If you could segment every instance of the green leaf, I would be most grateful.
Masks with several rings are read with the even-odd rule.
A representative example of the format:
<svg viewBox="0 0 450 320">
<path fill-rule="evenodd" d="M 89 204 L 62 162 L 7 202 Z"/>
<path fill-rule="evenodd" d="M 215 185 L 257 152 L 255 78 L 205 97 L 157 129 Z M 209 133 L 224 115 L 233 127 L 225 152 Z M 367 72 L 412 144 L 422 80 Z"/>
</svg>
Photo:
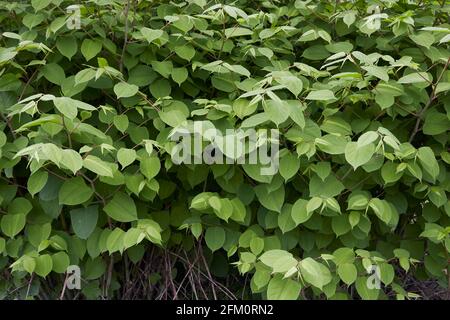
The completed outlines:
<svg viewBox="0 0 450 320">
<path fill-rule="evenodd" d="M 280 159 L 279 170 L 281 175 L 285 180 L 286 181 L 293 177 L 298 171 L 300 167 L 300 161 L 298 157 L 291 153 L 288 153 Z"/>
<path fill-rule="evenodd" d="M 75 37 L 58 37 L 56 42 L 56 46 L 60 53 L 68 59 L 71 60 L 73 56 L 77 53 L 78 47 L 77 42 Z M 86 69 L 89 70 L 91 69 Z"/>
<path fill-rule="evenodd" d="M 128 127 L 129 125 L 129 121 L 127 116 L 123 114 L 122 115 L 118 115 L 114 116 L 113 121 L 114 125 L 120 132 L 124 133 Z"/>
<path fill-rule="evenodd" d="M 114 87 L 114 92 L 116 95 L 118 99 L 123 98 L 131 97 L 135 95 L 139 90 L 139 87 L 135 85 L 126 83 L 124 82 L 118 82 Z"/>
<path fill-rule="evenodd" d="M 273 211 L 280 212 L 284 202 L 285 196 L 285 190 L 282 184 L 278 189 L 271 191 L 267 185 L 259 185 L 254 188 L 257 197 L 259 201 L 262 205 L 268 209 Z"/>
<path fill-rule="evenodd" d="M 113 177 L 112 169 L 108 163 L 95 156 L 91 155 L 89 155 L 84 158 L 83 163 L 83 167 L 99 175 L 100 176 Z"/>
<path fill-rule="evenodd" d="M 422 147 L 418 149 L 417 156 L 422 167 L 431 177 L 434 180 L 438 177 L 439 173 L 439 166 L 433 152 L 431 148 L 426 146 L 427 147 Z"/>
<path fill-rule="evenodd" d="M 236 221 L 240 222 L 244 222 L 247 215 L 247 210 L 245 206 L 242 201 L 239 198 L 235 198 L 231 200 L 231 203 L 233 207 L 233 210 L 231 218 Z"/>
<path fill-rule="evenodd" d="M 11 214 L 28 214 L 32 209 L 32 204 L 25 198 L 21 197 L 17 197 L 9 204 L 8 209 L 8 213 Z"/>
<path fill-rule="evenodd" d="M 78 111 L 76 106 L 72 99 L 64 97 L 58 97 L 54 99 L 54 102 L 55 106 L 58 110 L 60 112 L 65 116 L 70 119 L 74 119 L 77 115 Z"/>
<path fill-rule="evenodd" d="M 430 48 L 433 43 L 434 43 L 435 39 L 432 33 L 430 32 L 421 32 L 414 34 L 410 34 L 409 36 L 415 43 L 428 49 Z"/>
<path fill-rule="evenodd" d="M 35 267 L 34 271 L 37 275 L 41 277 L 45 277 L 52 271 L 53 265 L 53 261 L 50 255 L 46 254 L 39 256 L 35 258 Z"/>
<path fill-rule="evenodd" d="M 243 121 L 241 125 L 241 128 L 244 128 L 255 127 L 266 122 L 270 120 L 268 114 L 266 113 L 259 113 L 254 115 L 253 115 Z"/>
<path fill-rule="evenodd" d="M 24 214 L 7 214 L 2 216 L 0 224 L 1 230 L 6 236 L 12 238 L 15 236 L 24 228 L 26 220 L 26 215 Z"/>
<path fill-rule="evenodd" d="M 257 104 L 250 104 L 249 100 L 243 99 L 237 99 L 233 101 L 233 103 L 232 108 L 236 115 L 241 119 L 242 119 L 252 114 L 256 111 L 257 107 Z"/>
<path fill-rule="evenodd" d="M 287 257 L 292 259 L 293 255 L 287 251 L 283 250 L 275 249 L 274 250 L 270 250 L 263 253 L 259 258 L 261 262 L 268 266 L 272 268 L 280 259 L 283 259 Z"/>
<path fill-rule="evenodd" d="M 394 279 L 395 275 L 395 272 L 393 266 L 387 263 L 382 263 L 377 266 L 381 269 L 379 270 L 380 276 L 381 283 L 382 281 L 385 286 L 386 286 L 390 285 Z"/>
<path fill-rule="evenodd" d="M 50 222 L 45 224 L 28 225 L 26 229 L 26 234 L 29 241 L 34 247 L 38 248 L 42 241 L 43 241 L 47 240 L 50 235 L 52 228 Z"/>
<path fill-rule="evenodd" d="M 96 109 L 92 106 L 86 103 L 67 97 L 56 97 L 53 101 L 55 106 L 58 110 L 60 112 L 65 116 L 70 119 L 74 119 L 77 115 L 78 111 L 78 109 L 81 109 L 91 111 L 95 110 Z"/>
<path fill-rule="evenodd" d="M 66 149 L 61 151 L 62 157 L 60 161 L 62 167 L 69 169 L 73 174 L 75 174 L 82 168 L 83 164 L 83 160 L 79 153 L 73 150 L 69 149 Z"/>
<path fill-rule="evenodd" d="M 298 199 L 294 204 L 291 211 L 292 217 L 293 221 L 294 220 L 297 225 L 305 222 L 309 220 L 313 213 L 313 211 L 308 211 L 307 209 L 308 201 L 304 199 Z"/>
<path fill-rule="evenodd" d="M 279 125 L 288 119 L 289 115 L 289 107 L 287 103 L 285 101 L 281 100 L 266 100 L 263 104 L 265 113 L 267 113 L 269 119 L 273 122 L 278 126 Z"/>
<path fill-rule="evenodd" d="M 150 180 L 156 176 L 159 172 L 161 168 L 161 164 L 159 158 L 155 156 L 151 156 L 149 157 L 144 157 L 140 162 L 140 170 L 143 175 L 149 180 Z"/>
<path fill-rule="evenodd" d="M 74 177 L 76 178 L 69 179 L 64 182 L 59 191 L 59 195 L 58 196 L 59 200 L 59 204 L 68 205 L 76 205 L 81 204 L 85 202 L 90 199 L 94 192 L 91 187 L 87 186 L 82 177 Z"/>
<path fill-rule="evenodd" d="M 222 199 L 216 196 L 213 196 L 208 199 L 208 204 L 213 208 L 215 215 L 223 220 L 228 221 L 228 220 L 233 214 L 234 209 L 233 205 L 229 199 L 224 198 Z"/>
<path fill-rule="evenodd" d="M 221 227 L 210 227 L 206 229 L 205 238 L 206 243 L 208 247 L 212 252 L 216 251 L 221 248 L 224 245 L 225 241 L 225 232 L 223 228 Z"/>
<path fill-rule="evenodd" d="M 345 264 L 340 264 L 337 269 L 338 274 L 341 279 L 345 284 L 350 285 L 356 281 L 357 277 L 357 270 L 355 266 L 353 264 L 349 263 L 343 263 Z"/>
<path fill-rule="evenodd" d="M 101 42 L 89 39 L 84 39 L 81 46 L 81 53 L 85 58 L 87 62 L 99 54 L 102 48 L 102 46 Z"/>
<path fill-rule="evenodd" d="M 66 273 L 67 269 L 70 264 L 70 259 L 68 255 L 64 252 L 59 252 L 57 253 L 56 253 L 51 256 L 52 260 L 52 271 L 56 272 L 57 273 Z"/>
<path fill-rule="evenodd" d="M 253 31 L 249 29 L 240 27 L 231 27 L 233 28 L 228 28 L 224 30 L 224 33 L 226 38 L 237 37 L 252 35 L 253 33 Z"/>
<path fill-rule="evenodd" d="M 300 291 L 302 287 L 300 283 L 288 278 L 284 279 L 280 276 L 276 276 L 271 279 L 268 285 L 267 290 L 267 299 L 272 300 L 295 300 L 299 297 Z"/>
<path fill-rule="evenodd" d="M 337 266 L 344 264 L 351 264 L 354 262 L 355 258 L 355 254 L 352 248 L 342 247 L 342 248 L 336 249 L 333 253 L 334 261 Z"/>
<path fill-rule="evenodd" d="M 307 215 L 310 215 L 316 210 L 323 204 L 323 199 L 319 197 L 312 197 L 308 202 L 306 206 Z"/>
<path fill-rule="evenodd" d="M 145 27 L 144 27 L 140 29 L 140 30 L 145 39 L 150 43 L 151 43 L 155 40 L 160 38 L 164 33 L 164 31 L 159 29 L 155 30 L 156 29 L 152 29 Z"/>
<path fill-rule="evenodd" d="M 373 210 L 379 219 L 388 224 L 391 218 L 391 211 L 387 203 L 383 200 L 376 198 L 374 198 L 369 201 L 369 205 Z"/>
<path fill-rule="evenodd" d="M 323 90 L 311 91 L 307 96 L 305 99 L 309 100 L 324 101 L 332 100 L 336 99 L 333 92 L 330 90 L 325 89 Z"/>
<path fill-rule="evenodd" d="M 375 151 L 375 146 L 372 144 L 367 144 L 359 147 L 357 142 L 348 142 L 345 149 L 345 158 L 348 163 L 352 166 L 354 170 L 370 161 Z"/>
<path fill-rule="evenodd" d="M 425 72 L 419 72 L 415 73 L 412 73 L 404 76 L 397 81 L 397 83 L 402 84 L 412 84 L 417 83 L 430 82 L 432 79 L 431 75 Z"/>
<path fill-rule="evenodd" d="M 188 70 L 184 67 L 180 67 L 182 68 L 173 68 L 171 75 L 173 80 L 179 85 L 180 85 L 187 80 L 188 76 Z"/>
<path fill-rule="evenodd" d="M 124 241 L 125 233 L 122 229 L 118 228 L 115 228 L 109 235 L 106 241 L 106 247 L 110 255 L 115 252 L 118 251 L 122 251 L 123 249 L 123 245 Z"/>
<path fill-rule="evenodd" d="M 329 154 L 343 154 L 347 145 L 347 141 L 348 141 L 345 137 L 332 134 L 328 134 L 326 135 L 315 139 L 315 143 L 319 148 L 321 150 Z"/>
<path fill-rule="evenodd" d="M 41 191 L 47 182 L 48 176 L 48 172 L 44 170 L 39 170 L 32 174 L 29 178 L 27 182 L 27 188 L 30 194 L 33 196 L 40 191 Z"/>
<path fill-rule="evenodd" d="M 378 298 L 380 290 L 379 289 L 371 288 L 367 285 L 370 281 L 371 280 L 366 277 L 358 277 L 355 284 L 356 290 L 360 297 L 364 300 L 375 300 Z"/>
<path fill-rule="evenodd" d="M 327 176 L 324 180 L 315 175 L 310 179 L 309 189 L 311 197 L 318 197 L 329 198 L 334 197 L 340 194 L 345 188 L 343 184 L 337 179 L 335 175 L 331 175 Z"/>
<path fill-rule="evenodd" d="M 383 166 L 381 170 L 381 175 L 385 183 L 386 184 L 395 182 L 399 180 L 402 176 L 402 172 L 397 172 L 398 165 L 392 162 L 386 162 Z"/>
<path fill-rule="evenodd" d="M 306 107 L 299 101 L 297 100 L 288 100 L 287 102 L 290 110 L 289 111 L 289 115 L 292 120 L 301 128 L 303 129 L 305 126 L 305 119 L 304 114 L 303 112 Z"/>
<path fill-rule="evenodd" d="M 42 73 L 46 79 L 52 83 L 59 85 L 63 84 L 62 83 L 65 79 L 65 73 L 63 68 L 59 65 L 55 63 L 49 63 L 42 67 Z"/>
<path fill-rule="evenodd" d="M 177 55 L 182 58 L 188 61 L 191 61 L 195 54 L 195 49 L 190 45 L 185 45 L 181 46 L 177 46 L 174 50 Z"/>
<path fill-rule="evenodd" d="M 53 0 L 31 0 L 31 4 L 35 10 L 36 12 L 41 10 L 47 7 Z"/>
<path fill-rule="evenodd" d="M 351 226 L 346 215 L 341 215 L 337 216 L 333 216 L 331 226 L 333 231 L 337 237 L 338 237 L 345 234 L 351 230 Z M 337 210 L 336 210 L 333 210 L 339 213 L 341 212 Z"/>
<path fill-rule="evenodd" d="M 104 208 L 104 210 L 110 217 L 116 221 L 123 222 L 129 222 L 137 220 L 137 212 L 135 202 L 126 194 L 122 192 L 117 192 L 112 199 Z"/>
<path fill-rule="evenodd" d="M 324 265 L 318 262 L 313 259 L 308 257 L 299 262 L 299 269 L 304 280 L 317 288 L 321 289 L 330 282 L 331 282 L 332 278 L 331 274 L 328 268 Z"/>
<path fill-rule="evenodd" d="M 436 112 L 428 112 L 425 118 L 423 128 L 423 133 L 427 135 L 438 135 L 444 133 L 448 131 L 450 127 L 450 120 L 445 114 Z"/>
<path fill-rule="evenodd" d="M 290 204 L 285 204 L 282 209 L 280 214 L 278 216 L 278 226 L 282 232 L 283 233 L 284 233 L 288 232 L 294 229 L 297 225 L 293 219 L 292 218 L 292 213 L 291 215 L 292 209 L 292 205 Z"/>
<path fill-rule="evenodd" d="M 176 127 L 181 125 L 185 122 L 187 118 L 185 114 L 181 111 L 176 109 L 172 110 L 166 111 L 160 111 L 159 115 L 162 121 L 172 127 Z"/>
<path fill-rule="evenodd" d="M 136 159 L 136 152 L 134 149 L 120 148 L 118 151 L 117 156 L 118 160 L 122 167 L 123 168 L 127 167 L 128 166 L 133 163 Z"/>
<path fill-rule="evenodd" d="M 91 80 L 95 77 L 97 72 L 93 69 L 89 68 L 79 71 L 75 76 L 75 84 L 79 84 L 87 82 Z"/>
<path fill-rule="evenodd" d="M 154 70 L 155 71 L 162 75 L 165 78 L 169 78 L 170 74 L 171 75 L 173 67 L 172 61 L 168 60 L 170 61 L 152 61 L 152 67 Z"/>
<path fill-rule="evenodd" d="M 366 193 L 362 192 L 354 192 L 349 196 L 348 201 L 348 209 L 351 210 L 362 210 L 366 208 L 369 202 L 369 197 Z"/>
<path fill-rule="evenodd" d="M 263 251 L 264 247 L 264 240 L 261 238 L 255 237 L 257 238 L 253 238 L 250 242 L 250 248 L 253 254 L 258 255 Z"/>
<path fill-rule="evenodd" d="M 389 80 L 389 77 L 385 67 L 371 66 L 362 66 L 361 68 L 367 71 L 368 74 L 376 77 L 386 82 L 390 81 Z"/>
<path fill-rule="evenodd" d="M 151 84 L 150 87 L 150 91 L 153 96 L 158 99 L 159 98 L 163 98 L 167 96 L 170 96 L 172 88 L 169 82 L 165 79 L 159 79 Z"/>
<path fill-rule="evenodd" d="M 95 206 L 91 206 L 84 208 L 74 209 L 70 211 L 71 223 L 73 229 L 75 233 L 79 238 L 83 239 L 87 239 L 91 235 L 95 228 L 97 224 L 98 216 L 98 206 L 94 205 Z"/>
<path fill-rule="evenodd" d="M 369 131 L 364 133 L 358 138 L 357 145 L 358 148 L 361 148 L 374 142 L 379 138 L 379 134 L 377 132 L 373 131 Z"/>
</svg>

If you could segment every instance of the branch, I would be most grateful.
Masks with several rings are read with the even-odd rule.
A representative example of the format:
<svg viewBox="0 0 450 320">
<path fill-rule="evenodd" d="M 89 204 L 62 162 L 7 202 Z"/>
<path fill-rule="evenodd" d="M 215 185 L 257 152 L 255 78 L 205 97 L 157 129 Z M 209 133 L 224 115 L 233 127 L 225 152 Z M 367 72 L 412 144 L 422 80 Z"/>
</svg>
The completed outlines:
<svg viewBox="0 0 450 320">
<path fill-rule="evenodd" d="M 119 65 L 119 69 L 122 74 L 123 70 L 123 61 L 127 45 L 128 41 L 128 32 L 129 24 L 128 17 L 130 6 L 130 0 L 127 0 L 127 2 L 124 13 L 125 17 L 125 21 L 124 38 L 124 42 L 123 46 L 120 60 Z"/>
<path fill-rule="evenodd" d="M 418 113 L 416 123 L 414 129 L 411 134 L 409 141 L 411 143 L 418 132 L 420 131 L 419 127 L 423 116 L 432 104 L 436 98 L 436 92 L 437 86 L 441 80 L 450 63 L 450 59 L 449 57 L 443 69 L 436 82 L 433 86 L 433 89 L 428 102 L 424 108 Z"/>
</svg>

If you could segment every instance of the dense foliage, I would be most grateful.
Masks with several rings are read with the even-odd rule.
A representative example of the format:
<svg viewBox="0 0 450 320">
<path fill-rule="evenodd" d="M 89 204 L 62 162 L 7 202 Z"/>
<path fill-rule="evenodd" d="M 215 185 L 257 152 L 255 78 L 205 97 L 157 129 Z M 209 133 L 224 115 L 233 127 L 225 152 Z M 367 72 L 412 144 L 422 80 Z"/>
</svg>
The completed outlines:
<svg viewBox="0 0 450 320">
<path fill-rule="evenodd" d="M 265 0 L 208 1 L 96 0 L 74 1 L 58 0 L 4 1 L 0 1 L 0 110 L 3 120 L 0 126 L 0 297 L 5 298 L 229 298 L 236 297 L 272 299 L 400 299 L 420 297 L 420 292 L 407 288 L 405 279 L 434 280 L 444 289 L 449 287 L 450 217 L 450 154 L 448 149 L 450 121 L 450 5 L 447 0 L 287 1 Z M 280 168 L 270 176 L 261 174 L 261 164 L 175 164 L 170 156 L 177 143 L 170 138 L 179 128 L 192 126 L 194 120 L 223 133 L 232 128 L 279 129 Z M 82 291 L 66 289 L 64 274 L 70 264 L 81 267 Z M 368 287 L 370 269 L 381 279 L 381 287 Z M 263 134 L 257 139 L 260 146 L 274 141 Z M 205 145 L 213 138 L 203 135 Z"/>
</svg>

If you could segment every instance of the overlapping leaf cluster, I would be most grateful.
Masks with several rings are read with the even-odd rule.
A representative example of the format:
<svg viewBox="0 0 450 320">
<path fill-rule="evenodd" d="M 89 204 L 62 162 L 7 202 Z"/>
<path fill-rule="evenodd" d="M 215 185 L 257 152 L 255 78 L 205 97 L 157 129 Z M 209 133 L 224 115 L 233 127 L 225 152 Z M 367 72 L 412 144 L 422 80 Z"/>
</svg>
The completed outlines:
<svg viewBox="0 0 450 320">
<path fill-rule="evenodd" d="M 251 279 L 249 295 L 271 299 L 323 298 L 404 299 L 418 296 L 403 287 L 405 275 L 419 280 L 434 279 L 444 288 L 449 286 L 450 214 L 449 130 L 450 126 L 450 36 L 449 5 L 447 1 L 408 1 L 404 0 L 354 1 L 210 1 L 80 0 L 80 28 L 72 28 L 74 18 L 65 9 L 74 3 L 63 0 L 33 0 L 29 1 L 0 1 L 1 44 L 0 51 L 1 170 L 0 193 L 0 297 L 17 296 L 17 288 L 29 289 L 20 294 L 39 297 L 39 282 L 66 272 L 68 265 L 81 266 L 84 297 L 97 298 L 107 278 L 107 296 L 115 297 L 124 281 L 121 270 L 123 258 L 136 265 L 151 247 L 191 249 L 197 240 L 205 243 L 204 249 L 213 269 L 233 268 Z M 273 175 L 261 175 L 261 165 L 237 164 L 174 164 L 170 155 L 176 144 L 170 137 L 180 126 L 189 127 L 196 120 L 225 134 L 226 129 L 239 128 L 280 129 L 280 170 Z M 367 287 L 368 269 L 378 270 L 381 288 Z M 58 296 L 65 278 L 61 278 L 52 296 Z"/>
</svg>

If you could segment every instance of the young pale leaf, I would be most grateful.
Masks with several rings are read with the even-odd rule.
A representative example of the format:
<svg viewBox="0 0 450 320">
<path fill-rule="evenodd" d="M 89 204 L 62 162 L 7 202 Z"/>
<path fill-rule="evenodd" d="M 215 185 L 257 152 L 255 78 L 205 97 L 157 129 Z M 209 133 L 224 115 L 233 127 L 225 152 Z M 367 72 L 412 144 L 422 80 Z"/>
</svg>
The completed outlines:
<svg viewBox="0 0 450 320">
<path fill-rule="evenodd" d="M 126 83 L 124 82 L 118 82 L 114 87 L 114 92 L 119 100 L 119 98 L 125 98 L 134 96 L 139 90 L 139 87 L 135 85 Z"/>
<path fill-rule="evenodd" d="M 309 100 L 324 101 L 332 100 L 336 99 L 333 92 L 330 90 L 325 89 L 323 90 L 311 91 L 307 96 L 305 99 Z"/>
<path fill-rule="evenodd" d="M 372 144 L 367 144 L 359 147 L 357 142 L 348 142 L 345 149 L 345 158 L 348 163 L 352 166 L 354 170 L 370 161 L 375 151 L 375 146 Z"/>
<path fill-rule="evenodd" d="M 324 265 L 318 262 L 313 259 L 308 257 L 302 260 L 299 265 L 299 269 L 304 280 L 317 288 L 321 289 L 331 281 L 332 277 L 330 272 L 328 268 Z"/>
<path fill-rule="evenodd" d="M 313 212 L 314 211 L 308 211 L 307 209 L 308 201 L 304 199 L 298 199 L 294 204 L 291 211 L 292 218 L 295 222 L 297 225 L 306 222 L 312 216 Z"/>
<path fill-rule="evenodd" d="M 83 163 L 83 167 L 99 175 L 100 176 L 112 177 L 113 173 L 109 163 L 106 162 L 97 157 L 92 155 L 89 155 L 84 158 Z"/>
</svg>

